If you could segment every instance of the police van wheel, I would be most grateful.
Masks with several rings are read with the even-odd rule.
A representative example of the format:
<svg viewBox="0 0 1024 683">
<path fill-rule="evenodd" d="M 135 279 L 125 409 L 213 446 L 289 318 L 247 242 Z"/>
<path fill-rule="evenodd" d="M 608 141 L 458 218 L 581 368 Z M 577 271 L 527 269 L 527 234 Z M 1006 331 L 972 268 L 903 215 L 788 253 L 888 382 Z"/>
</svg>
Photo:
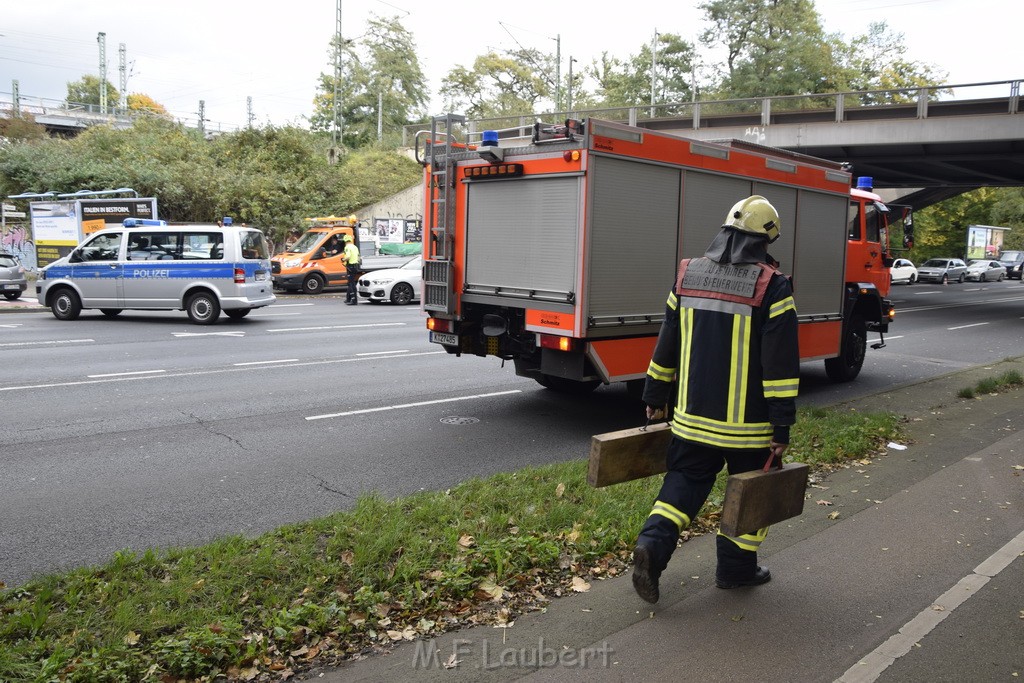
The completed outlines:
<svg viewBox="0 0 1024 683">
<path fill-rule="evenodd" d="M 229 318 L 234 320 L 241 319 L 245 317 L 249 314 L 252 309 L 234 309 L 225 311 L 225 313 Z"/>
<path fill-rule="evenodd" d="M 108 318 L 112 318 L 116 317 L 122 313 L 122 309 L 112 309 L 106 308 L 108 309 L 100 309 L 102 314 Z"/>
<path fill-rule="evenodd" d="M 321 276 L 314 274 L 309 276 L 303 281 L 302 288 L 304 293 L 309 294 L 319 294 L 324 290 L 325 282 Z"/>
<path fill-rule="evenodd" d="M 867 343 L 867 330 L 864 318 L 859 315 L 853 315 L 849 320 L 841 346 L 839 357 L 825 359 L 825 367 L 827 376 L 834 382 L 844 382 L 851 381 L 858 376 L 864 362 Z"/>
<path fill-rule="evenodd" d="M 220 306 L 218 300 L 213 294 L 206 292 L 200 292 L 191 296 L 188 300 L 186 309 L 188 316 L 193 323 L 203 325 L 207 325 L 215 323 L 220 313 Z"/>
<path fill-rule="evenodd" d="M 81 302 L 78 296 L 74 291 L 65 288 L 58 291 L 52 299 L 51 308 L 53 314 L 57 319 L 69 321 L 77 319 L 81 311 Z"/>
<path fill-rule="evenodd" d="M 20 292 L 5 292 L 4 295 L 5 298 L 10 301 L 14 301 L 20 297 Z"/>
</svg>

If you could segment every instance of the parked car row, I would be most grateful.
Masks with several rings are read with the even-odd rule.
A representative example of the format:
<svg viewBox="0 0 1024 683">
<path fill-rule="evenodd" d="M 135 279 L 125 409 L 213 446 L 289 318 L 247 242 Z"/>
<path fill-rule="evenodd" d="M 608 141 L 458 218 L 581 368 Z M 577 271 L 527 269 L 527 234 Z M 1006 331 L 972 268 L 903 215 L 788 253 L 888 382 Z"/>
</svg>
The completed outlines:
<svg viewBox="0 0 1024 683">
<path fill-rule="evenodd" d="M 932 282 L 946 284 L 953 282 L 961 283 L 967 281 L 985 282 L 990 281 L 1001 282 L 1004 278 L 1021 279 L 1024 268 L 1024 251 L 1006 251 L 997 259 L 975 259 L 968 263 L 958 258 L 935 258 L 929 259 L 917 267 L 909 260 L 904 258 L 896 258 L 890 268 L 891 282 L 911 284 L 918 282 Z"/>
</svg>

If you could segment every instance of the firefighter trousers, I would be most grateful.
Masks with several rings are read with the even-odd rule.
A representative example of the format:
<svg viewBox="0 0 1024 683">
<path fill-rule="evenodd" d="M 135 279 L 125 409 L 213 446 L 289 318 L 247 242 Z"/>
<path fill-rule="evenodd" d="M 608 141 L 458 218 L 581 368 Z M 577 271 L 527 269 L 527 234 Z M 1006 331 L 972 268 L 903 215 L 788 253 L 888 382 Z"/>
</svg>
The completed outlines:
<svg viewBox="0 0 1024 683">
<path fill-rule="evenodd" d="M 770 455 L 770 449 L 721 449 L 672 437 L 667 454 L 667 469 L 660 492 L 639 536 L 637 543 L 647 546 L 651 553 L 653 573 L 657 576 L 663 571 L 676 547 L 681 532 L 689 526 L 705 502 L 723 466 L 727 466 L 730 475 L 762 468 Z M 744 580 L 752 577 L 757 568 L 757 549 L 769 530 L 765 528 L 755 533 L 735 538 L 719 533 L 716 540 L 718 565 L 716 575 L 719 580 Z"/>
</svg>

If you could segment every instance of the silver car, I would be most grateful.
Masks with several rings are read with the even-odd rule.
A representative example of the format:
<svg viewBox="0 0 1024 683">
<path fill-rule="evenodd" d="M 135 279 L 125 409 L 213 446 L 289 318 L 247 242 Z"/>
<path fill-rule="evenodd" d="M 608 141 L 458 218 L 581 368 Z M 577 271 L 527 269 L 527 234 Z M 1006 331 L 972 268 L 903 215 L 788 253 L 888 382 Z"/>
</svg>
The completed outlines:
<svg viewBox="0 0 1024 683">
<path fill-rule="evenodd" d="M 962 259 L 954 258 L 933 258 L 926 261 L 918 267 L 918 282 L 935 282 L 946 284 L 951 281 L 962 283 L 966 277 L 967 265 Z"/>
<path fill-rule="evenodd" d="M 12 301 L 18 299 L 27 288 L 27 281 L 25 269 L 18 259 L 16 255 L 8 253 L 0 253 L 0 292 L 7 299 Z"/>
<path fill-rule="evenodd" d="M 1002 281 L 1006 275 L 1006 268 L 999 261 L 991 260 L 980 260 L 972 260 L 968 265 L 966 273 L 966 280 L 982 282 L 989 281 Z"/>
</svg>

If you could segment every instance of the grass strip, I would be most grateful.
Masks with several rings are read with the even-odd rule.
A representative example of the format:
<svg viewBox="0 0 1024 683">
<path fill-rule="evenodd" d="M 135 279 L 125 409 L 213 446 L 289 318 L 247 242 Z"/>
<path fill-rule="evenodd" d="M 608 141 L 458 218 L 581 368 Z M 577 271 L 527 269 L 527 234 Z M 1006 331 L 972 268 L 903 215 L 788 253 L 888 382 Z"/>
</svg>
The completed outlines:
<svg viewBox="0 0 1024 683">
<path fill-rule="evenodd" d="M 965 399 L 975 398 L 982 395 L 998 393 L 999 392 L 1024 385 L 1024 376 L 1019 372 L 1015 370 L 1010 370 L 996 377 L 989 377 L 981 379 L 973 387 L 964 387 L 958 391 L 957 396 Z"/>
<path fill-rule="evenodd" d="M 594 490 L 586 484 L 586 461 L 575 460 L 467 481 L 452 489 L 387 500 L 378 495 L 363 495 L 351 510 L 278 529 L 255 538 L 233 536 L 199 547 L 117 553 L 107 564 L 34 579 L 20 586 L 0 590 L 0 681 L 280 680 L 311 665 L 334 663 L 409 640 L 476 623 L 501 623 L 571 591 L 581 582 L 614 576 L 626 569 L 632 545 L 662 482 L 656 477 Z M 878 454 L 888 441 L 901 438 L 901 418 L 893 414 L 813 409 L 801 410 L 786 459 L 809 463 L 819 471 Z M 724 493 L 724 472 L 692 530 L 696 533 L 714 528 Z"/>
</svg>

